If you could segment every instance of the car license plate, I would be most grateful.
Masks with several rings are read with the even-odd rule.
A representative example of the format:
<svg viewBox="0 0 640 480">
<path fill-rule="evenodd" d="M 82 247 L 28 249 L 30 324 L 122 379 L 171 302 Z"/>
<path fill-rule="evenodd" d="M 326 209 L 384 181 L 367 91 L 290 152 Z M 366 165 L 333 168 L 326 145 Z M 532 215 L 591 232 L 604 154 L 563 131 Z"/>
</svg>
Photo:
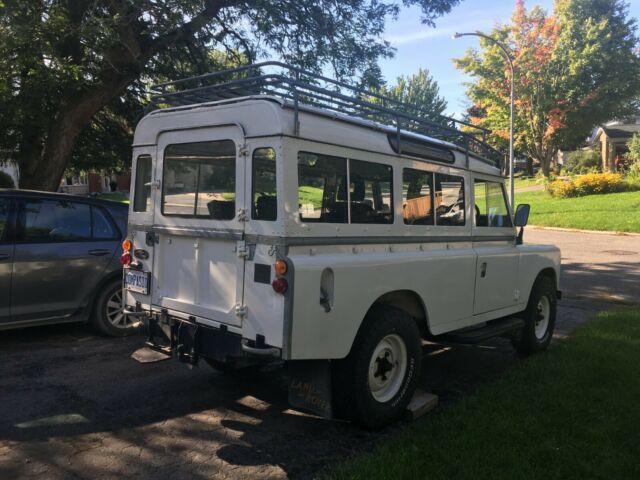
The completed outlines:
<svg viewBox="0 0 640 480">
<path fill-rule="evenodd" d="M 149 293 L 150 276 L 150 272 L 144 272 L 136 270 L 125 269 L 124 276 L 124 281 L 126 289 L 131 291 L 141 293 L 145 295 Z"/>
</svg>

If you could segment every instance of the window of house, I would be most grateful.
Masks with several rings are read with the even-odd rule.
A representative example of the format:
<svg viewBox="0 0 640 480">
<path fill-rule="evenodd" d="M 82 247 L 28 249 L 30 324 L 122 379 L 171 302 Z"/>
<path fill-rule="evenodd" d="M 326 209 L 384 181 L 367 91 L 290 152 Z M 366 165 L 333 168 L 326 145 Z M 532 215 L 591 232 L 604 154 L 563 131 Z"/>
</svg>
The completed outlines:
<svg viewBox="0 0 640 480">
<path fill-rule="evenodd" d="M 236 151 L 234 142 L 230 140 L 167 145 L 164 156 L 162 215 L 208 218 L 219 220 L 232 220 L 235 216 Z"/>
<path fill-rule="evenodd" d="M 347 204 L 347 162 L 345 158 L 331 156 L 307 152 L 298 152 L 298 198 L 300 219 L 306 222 L 335 223 L 348 223 Z"/>
<path fill-rule="evenodd" d="M 30 199 L 24 201 L 24 223 L 23 240 L 30 242 L 53 242 L 87 240 L 91 239 L 91 210 L 90 205 L 62 200 L 52 200 Z"/>
<path fill-rule="evenodd" d="M 503 184 L 498 182 L 494 182 L 478 179 L 474 179 L 474 186 L 475 214 L 476 226 L 481 227 L 511 227 L 512 223 L 508 208 Z"/>
<path fill-rule="evenodd" d="M 133 211 L 136 212 L 146 212 L 150 210 L 151 188 L 149 184 L 152 179 L 152 160 L 150 155 L 140 155 L 137 159 L 136 166 Z M 109 181 L 105 177 L 105 187 L 109 187 Z"/>
<path fill-rule="evenodd" d="M 274 148 L 258 148 L 253 152 L 252 175 L 252 206 L 251 213 L 252 219 L 271 221 L 275 221 L 277 217 L 276 165 L 276 157 Z"/>
<path fill-rule="evenodd" d="M 420 225 L 434 225 L 433 181 L 433 173 L 414 169 L 403 169 L 403 216 L 405 224 Z"/>
<path fill-rule="evenodd" d="M 386 224 L 393 222 L 392 167 L 387 165 L 364 161 L 349 159 L 350 194 L 350 205 L 351 223 L 363 223 Z"/>
<path fill-rule="evenodd" d="M 465 226 L 465 206 L 464 179 L 458 176 L 435 173 L 435 187 L 434 187 L 436 211 L 436 225 L 449 226 Z"/>
</svg>

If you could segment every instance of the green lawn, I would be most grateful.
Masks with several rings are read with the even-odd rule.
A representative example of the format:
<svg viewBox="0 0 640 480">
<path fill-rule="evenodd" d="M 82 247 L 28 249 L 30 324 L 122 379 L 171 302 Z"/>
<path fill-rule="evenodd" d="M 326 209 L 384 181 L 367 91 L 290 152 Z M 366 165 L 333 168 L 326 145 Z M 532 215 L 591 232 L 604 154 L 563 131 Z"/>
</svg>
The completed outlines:
<svg viewBox="0 0 640 480">
<path fill-rule="evenodd" d="M 533 225 L 561 227 L 595 230 L 601 230 L 631 232 L 640 232 L 640 191 L 585 196 L 565 199 L 553 198 L 544 191 L 515 193 L 516 205 L 520 203 L 531 203 L 531 211 L 529 223 Z"/>
<path fill-rule="evenodd" d="M 596 320 L 579 328 L 571 338 L 551 347 L 550 351 L 521 361 L 495 383 L 487 385 L 458 402 L 440 409 L 416 422 L 395 437 L 383 439 L 379 448 L 336 467 L 329 477 L 335 479 L 546 479 L 640 479 L 640 346 L 640 308 L 601 313 Z"/>
<path fill-rule="evenodd" d="M 516 176 L 514 184 L 515 183 L 514 187 L 516 190 L 520 188 L 528 187 L 532 186 L 539 185 L 536 178 L 530 177 L 525 178 L 521 177 L 517 177 Z"/>
<path fill-rule="evenodd" d="M 129 198 L 123 194 L 119 192 L 109 192 L 107 193 L 101 193 L 97 195 L 97 198 L 101 199 L 114 201 L 124 203 L 129 203 Z"/>
</svg>

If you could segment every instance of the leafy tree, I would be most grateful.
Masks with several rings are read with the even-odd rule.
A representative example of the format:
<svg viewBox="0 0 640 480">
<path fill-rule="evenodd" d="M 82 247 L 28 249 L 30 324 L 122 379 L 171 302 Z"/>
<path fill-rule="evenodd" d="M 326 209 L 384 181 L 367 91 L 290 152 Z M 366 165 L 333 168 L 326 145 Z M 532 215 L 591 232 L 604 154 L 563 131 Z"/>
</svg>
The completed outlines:
<svg viewBox="0 0 640 480">
<path fill-rule="evenodd" d="M 518 1 L 510 24 L 493 30 L 490 35 L 510 48 L 516 71 L 516 148 L 540 163 L 544 174 L 549 175 L 551 162 L 560 148 L 568 150 L 576 147 L 586 138 L 593 127 L 613 117 L 625 114 L 640 91 L 640 60 L 636 47 L 638 42 L 635 20 L 628 17 L 627 5 L 621 0 L 555 0 L 553 15 L 548 15 L 537 6 L 527 12 L 523 0 Z M 461 58 L 456 60 L 456 65 L 477 78 L 468 88 L 468 94 L 474 105 L 469 119 L 474 123 L 493 130 L 495 135 L 492 141 L 500 147 L 508 137 L 510 72 L 498 47 L 482 38 L 480 51 L 471 49 Z"/>
<path fill-rule="evenodd" d="M 379 93 L 387 97 L 417 107 L 408 109 L 407 113 L 420 117 L 436 120 L 443 114 L 447 107 L 446 100 L 439 93 L 439 88 L 437 83 L 430 74 L 428 70 L 420 68 L 418 73 L 407 77 L 401 76 L 397 78 L 396 85 L 388 87 L 384 86 L 379 89 Z"/>
<path fill-rule="evenodd" d="M 635 133 L 627 143 L 628 151 L 629 149 L 628 155 L 634 162 L 640 164 L 640 133 Z"/>
<path fill-rule="evenodd" d="M 206 53 L 212 49 L 233 53 L 242 52 L 250 61 L 268 53 L 291 63 L 318 71 L 331 68 L 340 79 L 365 73 L 377 58 L 393 54 L 390 45 L 381 38 L 386 19 L 397 15 L 400 3 L 390 0 L 255 0 L 178 0 L 166 1 L 130 0 L 3 0 L 0 4 L 0 148 L 9 151 L 21 168 L 21 187 L 55 190 L 76 146 L 80 144 L 77 155 L 86 159 L 94 149 L 82 154 L 83 145 L 104 141 L 121 128 L 131 129 L 131 124 L 123 125 L 117 113 L 121 107 L 131 112 L 125 92 L 140 93 L 145 82 L 158 77 L 174 78 L 181 73 L 199 72 L 210 68 L 211 57 Z M 402 5 L 420 5 L 424 24 L 433 24 L 434 18 L 449 11 L 460 0 L 403 0 Z"/>
</svg>

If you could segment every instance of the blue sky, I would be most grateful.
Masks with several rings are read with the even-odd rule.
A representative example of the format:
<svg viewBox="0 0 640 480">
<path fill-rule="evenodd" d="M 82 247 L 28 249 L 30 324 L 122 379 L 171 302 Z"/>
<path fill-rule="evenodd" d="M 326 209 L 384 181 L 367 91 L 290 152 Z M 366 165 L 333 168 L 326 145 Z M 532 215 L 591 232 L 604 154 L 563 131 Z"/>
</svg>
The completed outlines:
<svg viewBox="0 0 640 480">
<path fill-rule="evenodd" d="M 388 82 L 393 84 L 399 74 L 410 75 L 416 72 L 420 68 L 427 68 L 439 84 L 441 93 L 448 102 L 448 114 L 453 115 L 465 111 L 466 101 L 464 82 L 472 79 L 454 68 L 452 59 L 462 56 L 467 47 L 478 47 L 478 37 L 465 37 L 455 40 L 451 38 L 454 32 L 469 32 L 478 30 L 488 33 L 494 26 L 509 22 L 516 0 L 462 0 L 460 4 L 452 9 L 451 13 L 438 19 L 435 28 L 422 25 L 419 20 L 419 9 L 415 8 L 402 10 L 398 20 L 388 22 L 385 37 L 397 50 L 394 58 L 380 61 L 382 72 Z M 548 11 L 552 10 L 553 0 L 530 0 L 525 3 L 528 9 L 538 4 Z M 640 18 L 640 0 L 626 0 L 630 5 L 630 14 L 636 18 Z"/>
</svg>

